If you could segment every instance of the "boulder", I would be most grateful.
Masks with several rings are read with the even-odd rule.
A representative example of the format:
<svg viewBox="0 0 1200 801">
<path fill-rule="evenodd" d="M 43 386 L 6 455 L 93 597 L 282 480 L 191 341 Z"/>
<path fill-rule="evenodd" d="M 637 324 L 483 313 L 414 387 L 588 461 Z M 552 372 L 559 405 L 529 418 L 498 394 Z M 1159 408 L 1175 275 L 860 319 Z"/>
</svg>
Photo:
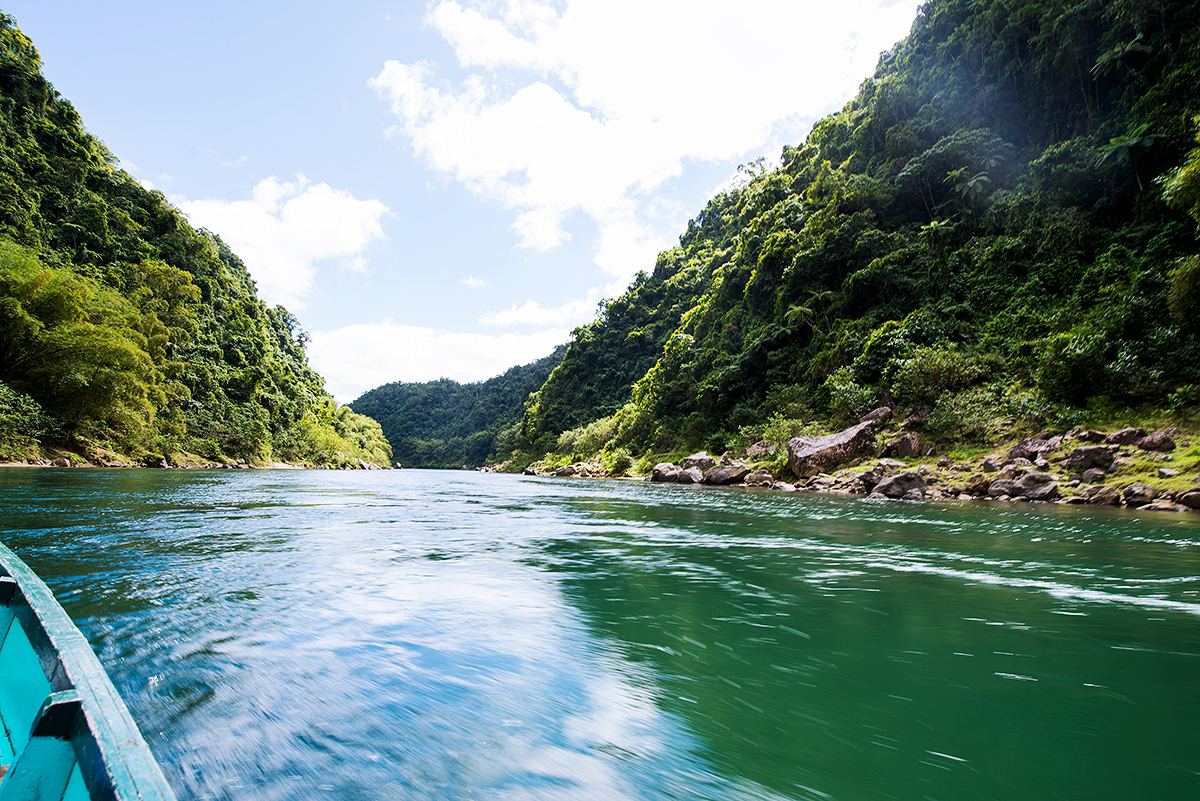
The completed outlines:
<svg viewBox="0 0 1200 801">
<path fill-rule="evenodd" d="M 1165 499 L 1158 499 L 1148 504 L 1137 507 L 1139 511 L 1159 511 L 1182 512 L 1188 512 L 1192 510 L 1187 506 L 1175 503 Z"/>
<path fill-rule="evenodd" d="M 1001 463 L 994 458 L 988 457 L 983 460 L 982 467 L 983 472 L 988 473 L 993 473 L 998 472 L 1001 468 Z"/>
<path fill-rule="evenodd" d="M 920 492 L 922 497 L 927 488 L 926 482 L 918 473 L 910 471 L 906 471 L 895 475 L 884 478 L 875 485 L 872 491 L 872 495 L 881 495 L 888 498 L 905 498 L 915 490 Z"/>
<path fill-rule="evenodd" d="M 1106 439 L 1107 435 L 1101 431 L 1083 429 L 1072 432 L 1072 438 L 1086 442 L 1102 442 Z"/>
<path fill-rule="evenodd" d="M 703 483 L 711 485 L 727 485 L 741 483 L 751 471 L 744 465 L 716 465 L 707 470 L 703 476 Z"/>
<path fill-rule="evenodd" d="M 998 473 L 997 478 L 1005 480 L 1016 480 L 1028 471 L 1026 465 L 1012 464 L 1007 464 Z"/>
<path fill-rule="evenodd" d="M 536 476 L 538 472 L 531 467 L 527 467 L 522 470 L 522 475 L 527 476 Z M 401 469 L 398 466 L 397 469 Z"/>
<path fill-rule="evenodd" d="M 921 501 L 925 499 L 925 495 L 923 490 L 919 488 L 914 488 L 905 493 L 902 497 L 902 500 L 917 501 Z"/>
<path fill-rule="evenodd" d="M 70 460 L 65 457 L 57 457 L 51 461 L 51 466 L 62 468 L 68 468 L 72 466 Z"/>
<path fill-rule="evenodd" d="M 789 492 L 793 492 L 797 491 L 797 487 L 795 485 L 785 482 L 776 482 L 771 485 L 771 489 L 779 491 Z"/>
<path fill-rule="evenodd" d="M 920 433 L 910 432 L 886 444 L 882 456 L 899 459 L 920 457 L 921 453 L 922 439 Z"/>
<path fill-rule="evenodd" d="M 1180 471 L 1169 468 L 1159 468 L 1157 471 L 1158 478 L 1163 479 L 1167 479 L 1175 477 L 1181 474 Z"/>
<path fill-rule="evenodd" d="M 1134 446 L 1142 450 L 1166 452 L 1174 450 L 1177 447 L 1174 441 L 1165 431 L 1160 431 L 1152 433 L 1133 442 Z"/>
<path fill-rule="evenodd" d="M 751 445 L 747 450 L 747 456 L 764 456 L 772 454 L 776 451 L 776 446 L 772 443 L 766 440 L 762 440 Z"/>
<path fill-rule="evenodd" d="M 892 408 L 887 406 L 882 406 L 877 408 L 865 415 L 858 421 L 859 423 L 872 422 L 880 422 L 889 419 L 892 413 Z"/>
<path fill-rule="evenodd" d="M 1002 497 L 1011 497 L 1015 495 L 1017 490 L 1017 482 L 1010 479 L 997 479 L 991 482 L 988 491 L 988 496 L 993 498 Z"/>
<path fill-rule="evenodd" d="M 1106 470 L 1112 465 L 1115 457 L 1115 448 L 1096 445 L 1098 446 L 1086 446 L 1073 450 L 1067 458 L 1066 468 L 1073 471 L 1085 471 L 1091 468 Z"/>
<path fill-rule="evenodd" d="M 650 477 L 650 481 L 662 483 L 667 482 L 673 483 L 678 481 L 681 468 L 673 463 L 657 463 L 653 468 Z"/>
<path fill-rule="evenodd" d="M 759 470 L 751 473 L 744 478 L 744 482 L 747 486 L 764 487 L 770 487 L 775 481 L 774 477 L 768 470 Z"/>
<path fill-rule="evenodd" d="M 1102 483 L 1106 474 L 1105 471 L 1097 468 L 1089 468 L 1084 470 L 1081 476 L 1081 480 L 1083 483 L 1090 484 Z"/>
<path fill-rule="evenodd" d="M 554 475 L 557 477 L 570 477 L 576 475 L 577 471 L 575 467 L 571 465 L 566 465 L 555 470 Z"/>
<path fill-rule="evenodd" d="M 698 468 L 702 471 L 706 471 L 717 464 L 717 460 L 706 452 L 699 452 L 683 459 L 681 465 L 683 469 L 694 467 Z"/>
<path fill-rule="evenodd" d="M 1010 460 L 1021 458 L 1027 459 L 1032 461 L 1036 459 L 1042 454 L 1050 452 L 1053 448 L 1049 440 L 1043 439 L 1024 439 L 1010 449 L 1008 456 Z"/>
<path fill-rule="evenodd" d="M 986 496 L 993 481 L 981 473 L 972 476 L 967 482 L 964 488 L 965 493 L 972 496 Z"/>
<path fill-rule="evenodd" d="M 704 475 L 698 467 L 690 467 L 685 469 L 680 470 L 676 478 L 677 483 L 682 484 L 702 484 Z"/>
<path fill-rule="evenodd" d="M 857 480 L 861 485 L 864 491 L 869 494 L 880 481 L 884 473 L 884 467 L 877 465 L 871 469 L 857 476 Z"/>
<path fill-rule="evenodd" d="M 1187 506 L 1192 509 L 1200 509 L 1200 490 L 1196 489 L 1192 489 L 1184 492 L 1177 496 L 1176 501 L 1181 504 Z"/>
<path fill-rule="evenodd" d="M 1016 482 L 1019 496 L 1036 501 L 1049 501 L 1058 497 L 1058 485 L 1053 475 L 1046 473 L 1035 472 L 1024 476 Z"/>
<path fill-rule="evenodd" d="M 1124 489 L 1122 496 L 1126 506 L 1135 507 L 1140 507 L 1150 503 L 1158 497 L 1158 491 L 1153 487 L 1141 482 L 1135 482 Z"/>
<path fill-rule="evenodd" d="M 1095 505 L 1119 505 L 1121 498 L 1120 493 L 1113 487 L 1105 485 L 1091 487 L 1084 493 L 1088 504 Z"/>
<path fill-rule="evenodd" d="M 788 442 L 788 466 L 798 478 L 806 478 L 815 475 L 828 467 L 840 464 L 874 450 L 875 444 L 874 422 L 868 421 L 851 427 L 841 432 L 821 437 L 795 437 Z"/>
<path fill-rule="evenodd" d="M 1146 432 L 1144 429 L 1131 427 L 1122 429 L 1109 435 L 1105 439 L 1105 443 L 1111 445 L 1123 445 L 1130 444 L 1146 436 Z"/>
</svg>

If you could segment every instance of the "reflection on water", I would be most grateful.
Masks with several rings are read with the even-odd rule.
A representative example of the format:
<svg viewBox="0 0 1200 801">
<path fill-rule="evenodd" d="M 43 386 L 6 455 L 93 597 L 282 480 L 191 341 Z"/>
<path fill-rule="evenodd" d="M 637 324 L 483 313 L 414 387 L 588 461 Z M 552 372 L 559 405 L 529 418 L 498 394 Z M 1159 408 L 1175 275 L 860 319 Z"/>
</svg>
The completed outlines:
<svg viewBox="0 0 1200 801">
<path fill-rule="evenodd" d="M 181 798 L 529 799 L 1196 798 L 1200 783 L 1200 518 L 1041 506 L 921 505 L 614 482 L 556 481 L 505 476 L 413 471 L 353 473 L 9 470 L 0 473 L 0 536 L 45 578 L 96 648 Z"/>
</svg>

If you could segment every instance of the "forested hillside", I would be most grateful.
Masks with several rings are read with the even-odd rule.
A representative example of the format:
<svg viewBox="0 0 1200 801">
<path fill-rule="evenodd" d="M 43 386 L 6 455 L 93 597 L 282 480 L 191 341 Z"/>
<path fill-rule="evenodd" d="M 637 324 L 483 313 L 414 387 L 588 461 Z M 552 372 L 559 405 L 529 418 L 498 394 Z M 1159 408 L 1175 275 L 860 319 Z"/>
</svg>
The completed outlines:
<svg viewBox="0 0 1200 801">
<path fill-rule="evenodd" d="M 881 400 L 918 410 L 929 435 L 957 439 L 984 436 L 997 420 L 1063 425 L 1126 408 L 1194 415 L 1200 400 L 1200 248 L 1200 150 L 1195 150 L 1200 122 L 1200 3 L 1166 0 L 931 0 L 920 12 L 910 35 L 885 54 L 853 102 L 815 125 L 805 143 L 784 149 L 781 166 L 749 165 L 742 186 L 714 198 L 668 251 L 593 323 L 577 330 L 562 363 L 526 407 L 521 433 L 534 454 L 555 448 L 571 458 L 674 452 L 702 447 L 718 452 L 769 430 L 782 438 L 814 420 L 831 427 L 853 420 Z M 764 76 L 764 80 L 807 80 L 806 76 Z"/>
<path fill-rule="evenodd" d="M 101 462 L 123 454 L 137 458 L 280 459 L 336 464 L 361 459 L 384 464 L 389 451 L 376 423 L 336 404 L 306 362 L 304 334 L 288 311 L 261 303 L 245 267 L 215 234 L 193 229 L 161 193 L 148 191 L 116 166 L 116 158 L 85 128 L 74 108 L 43 78 L 37 50 L 11 17 L 0 15 L 0 458 L 21 458 L 48 446 L 62 446 Z"/>
<path fill-rule="evenodd" d="M 489 380 L 465 385 L 446 379 L 424 383 L 392 383 L 369 391 L 351 403 L 352 410 L 378 420 L 393 449 L 394 458 L 406 467 L 456 468 L 506 460 L 521 445 L 520 428 L 522 407 L 526 399 L 545 382 L 552 369 L 561 362 L 566 347 L 560 347 L 551 355 L 525 366 L 515 367 Z"/>
</svg>

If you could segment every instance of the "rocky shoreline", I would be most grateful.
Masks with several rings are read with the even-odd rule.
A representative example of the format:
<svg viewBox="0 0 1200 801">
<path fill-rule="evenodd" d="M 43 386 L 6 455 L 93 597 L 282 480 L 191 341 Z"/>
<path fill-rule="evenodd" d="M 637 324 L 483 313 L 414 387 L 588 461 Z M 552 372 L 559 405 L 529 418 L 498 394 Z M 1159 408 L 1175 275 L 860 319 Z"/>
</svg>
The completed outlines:
<svg viewBox="0 0 1200 801">
<path fill-rule="evenodd" d="M 796 437 L 788 442 L 788 468 L 797 480 L 783 481 L 766 469 L 756 469 L 731 453 L 718 458 L 701 451 L 676 463 L 657 463 L 643 481 L 672 484 L 757 487 L 786 492 L 818 492 L 893 500 L 930 501 L 944 500 L 1034 502 L 1123 507 L 1144 511 L 1200 512 L 1200 474 L 1190 480 L 1190 486 L 1169 487 L 1118 475 L 1139 458 L 1155 458 L 1168 463 L 1177 447 L 1191 447 L 1189 442 L 1176 443 L 1183 432 L 1172 428 L 1151 432 L 1138 428 L 1125 428 L 1111 433 L 1079 428 L 1055 436 L 1047 431 L 1018 442 L 1005 451 L 961 462 L 944 456 L 931 463 L 916 464 L 912 461 L 932 457 L 932 450 L 915 431 L 890 439 L 877 437 L 877 428 L 891 416 L 891 408 L 881 407 L 843 431 L 820 437 Z M 585 463 L 537 474 L 561 477 L 600 477 Z M 1157 478 L 1179 485 L 1182 471 L 1173 467 L 1157 468 Z M 748 450 L 765 455 L 770 444 L 760 442 Z"/>
</svg>

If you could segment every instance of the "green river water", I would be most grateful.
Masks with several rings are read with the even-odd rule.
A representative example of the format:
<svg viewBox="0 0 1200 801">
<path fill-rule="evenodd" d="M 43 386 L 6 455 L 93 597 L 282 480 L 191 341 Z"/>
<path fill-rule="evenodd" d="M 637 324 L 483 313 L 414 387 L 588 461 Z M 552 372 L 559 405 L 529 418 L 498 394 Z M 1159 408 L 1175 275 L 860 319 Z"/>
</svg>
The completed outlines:
<svg viewBox="0 0 1200 801">
<path fill-rule="evenodd" d="M 0 472 L 0 538 L 44 578 L 96 649 L 181 799 L 931 799 L 1087 799 L 1200 799 L 1200 516 L 1028 504 L 923 504 L 750 491 L 413 470 L 368 472 L 11 469 Z"/>
</svg>

